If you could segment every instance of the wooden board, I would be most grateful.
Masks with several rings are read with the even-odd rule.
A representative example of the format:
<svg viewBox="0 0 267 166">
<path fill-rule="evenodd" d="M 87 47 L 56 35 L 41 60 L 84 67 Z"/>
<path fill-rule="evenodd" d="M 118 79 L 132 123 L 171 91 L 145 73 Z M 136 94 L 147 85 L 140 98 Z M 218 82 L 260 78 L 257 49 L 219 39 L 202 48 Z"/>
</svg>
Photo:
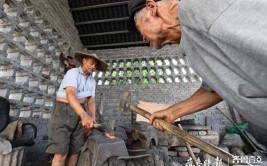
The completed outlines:
<svg viewBox="0 0 267 166">
<path fill-rule="evenodd" d="M 153 113 L 157 111 L 165 109 L 171 106 L 173 104 L 164 104 L 152 102 L 148 102 L 144 101 L 141 100 L 137 105 L 137 107 L 142 109 L 152 114 Z M 137 121 L 141 121 L 150 123 L 149 122 L 149 120 L 148 120 L 142 116 L 138 114 L 137 113 L 136 120 Z M 179 121 L 179 119 L 175 120 L 178 121 Z"/>
</svg>

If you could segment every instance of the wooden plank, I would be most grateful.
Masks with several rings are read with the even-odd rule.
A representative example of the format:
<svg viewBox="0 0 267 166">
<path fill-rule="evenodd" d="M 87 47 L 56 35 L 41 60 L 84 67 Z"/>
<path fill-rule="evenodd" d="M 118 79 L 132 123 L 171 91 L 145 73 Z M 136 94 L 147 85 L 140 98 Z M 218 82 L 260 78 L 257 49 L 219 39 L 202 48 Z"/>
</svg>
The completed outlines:
<svg viewBox="0 0 267 166">
<path fill-rule="evenodd" d="M 140 100 L 137 106 L 137 107 L 147 111 L 148 112 L 152 114 L 153 113 L 157 111 L 165 109 L 171 106 L 173 104 L 164 104 L 152 102 L 148 102 Z M 137 114 L 136 117 L 136 121 L 141 121 L 150 123 L 149 122 L 149 120 L 142 116 L 143 115 Z M 179 119 L 175 120 L 178 121 L 179 121 Z"/>
</svg>

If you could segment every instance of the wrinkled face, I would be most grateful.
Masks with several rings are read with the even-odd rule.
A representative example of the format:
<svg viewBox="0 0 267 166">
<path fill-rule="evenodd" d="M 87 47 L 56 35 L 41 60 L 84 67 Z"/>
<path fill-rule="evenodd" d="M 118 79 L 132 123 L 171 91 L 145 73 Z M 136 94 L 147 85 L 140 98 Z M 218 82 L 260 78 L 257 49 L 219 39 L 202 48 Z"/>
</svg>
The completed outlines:
<svg viewBox="0 0 267 166">
<path fill-rule="evenodd" d="M 142 18 L 140 18 L 135 21 L 136 25 L 137 28 L 143 37 L 144 41 L 148 42 L 151 46 L 157 49 L 161 49 L 164 45 L 178 43 L 180 42 L 180 32 L 179 30 L 180 26 L 176 24 L 176 26 L 166 23 L 162 18 L 153 16 L 149 14 L 147 14 Z M 145 11 L 140 11 L 143 12 Z"/>
<path fill-rule="evenodd" d="M 94 58 L 90 58 L 90 57 L 88 58 L 84 58 L 82 61 L 82 67 L 83 71 L 86 75 L 90 75 L 91 74 L 96 70 L 97 66 L 97 62 Z"/>
</svg>

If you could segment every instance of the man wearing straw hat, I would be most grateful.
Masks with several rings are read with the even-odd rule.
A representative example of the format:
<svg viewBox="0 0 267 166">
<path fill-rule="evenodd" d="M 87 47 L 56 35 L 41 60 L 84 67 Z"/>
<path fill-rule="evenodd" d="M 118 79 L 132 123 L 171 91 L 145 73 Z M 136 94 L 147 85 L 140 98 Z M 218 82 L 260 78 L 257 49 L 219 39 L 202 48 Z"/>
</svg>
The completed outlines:
<svg viewBox="0 0 267 166">
<path fill-rule="evenodd" d="M 51 118 L 50 118 L 48 135 L 49 135 L 48 145 L 46 151 L 47 153 L 54 154 L 54 157 L 52 162 L 52 166 L 76 165 L 79 153 L 83 145 L 83 129 L 88 131 L 92 128 L 95 120 L 95 96 L 96 82 L 92 76 L 92 73 L 96 70 L 105 72 L 108 66 L 105 62 L 99 59 L 96 54 L 91 54 L 79 52 L 75 52 L 74 58 L 79 62 L 82 66 L 68 70 L 63 79 L 60 86 L 56 96 L 56 100 L 53 108 L 51 112 Z M 85 108 L 85 104 L 88 106 L 89 114 Z"/>
</svg>

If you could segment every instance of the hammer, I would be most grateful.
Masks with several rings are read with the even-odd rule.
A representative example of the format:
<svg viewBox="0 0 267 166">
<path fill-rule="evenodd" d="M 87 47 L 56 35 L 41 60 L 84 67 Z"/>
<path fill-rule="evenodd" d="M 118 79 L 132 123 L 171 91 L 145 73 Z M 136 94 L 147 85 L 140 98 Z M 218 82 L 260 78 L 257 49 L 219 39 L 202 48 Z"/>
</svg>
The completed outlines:
<svg viewBox="0 0 267 166">
<path fill-rule="evenodd" d="M 234 156 L 231 154 L 218 148 L 217 147 L 202 140 L 195 136 L 191 135 L 185 131 L 161 119 L 155 119 L 155 122 L 159 123 L 164 129 L 164 130 L 170 134 L 174 135 L 188 143 L 197 147 L 203 151 L 207 153 L 216 158 L 217 157 L 227 164 L 233 164 L 233 162 Z M 150 113 L 146 111 L 128 103 L 129 99 L 130 93 L 131 92 L 127 91 L 122 94 L 122 95 L 120 99 L 120 111 L 123 113 L 127 111 L 127 109 L 129 109 L 136 113 L 141 115 L 146 118 L 149 119 L 151 115 Z"/>
<path fill-rule="evenodd" d="M 112 120 L 110 124 L 110 125 L 101 124 L 95 123 L 93 124 L 93 128 L 98 130 L 99 131 L 103 133 L 109 138 L 113 139 L 114 137 L 114 132 L 115 122 Z"/>
</svg>

